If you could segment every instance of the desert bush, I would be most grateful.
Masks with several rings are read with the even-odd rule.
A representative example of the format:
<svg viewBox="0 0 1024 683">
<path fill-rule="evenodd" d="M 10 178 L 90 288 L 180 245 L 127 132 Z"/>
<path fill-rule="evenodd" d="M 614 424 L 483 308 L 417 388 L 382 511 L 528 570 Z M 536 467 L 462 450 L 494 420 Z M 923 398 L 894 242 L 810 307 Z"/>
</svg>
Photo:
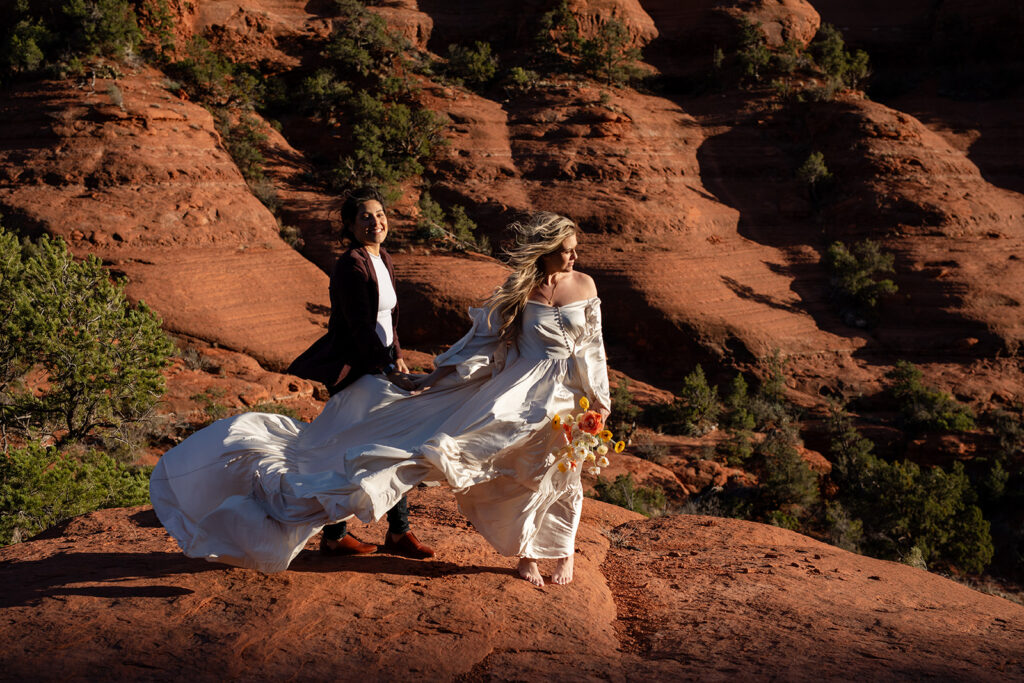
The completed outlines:
<svg viewBox="0 0 1024 683">
<path fill-rule="evenodd" d="M 949 472 L 939 467 L 923 469 L 911 461 L 887 462 L 872 454 L 873 445 L 853 428 L 848 415 L 835 407 L 830 419 L 832 478 L 838 487 L 837 500 L 849 514 L 849 520 L 861 521 L 863 532 L 862 548 L 870 555 L 887 559 L 899 559 L 907 556 L 916 546 L 926 562 L 951 564 L 965 571 L 980 572 L 991 562 L 994 552 L 990 525 L 984 518 L 962 464 L 957 461 Z"/>
<path fill-rule="evenodd" d="M 364 5 L 356 0 L 336 0 L 337 21 L 326 48 L 325 55 L 334 65 L 364 77 L 371 77 L 379 81 L 390 73 L 401 59 L 402 54 L 408 47 L 407 40 L 389 31 L 385 22 L 380 16 L 366 9 Z"/>
<path fill-rule="evenodd" d="M 251 412 L 275 414 L 282 415 L 297 420 L 301 419 L 299 413 L 294 409 L 289 406 L 280 403 L 272 402 L 263 402 L 246 407 L 245 412 Z"/>
<path fill-rule="evenodd" d="M 595 499 L 616 505 L 650 517 L 659 516 L 665 512 L 667 507 L 667 501 L 663 490 L 659 487 L 651 487 L 637 486 L 631 474 L 617 475 L 615 482 L 610 482 L 599 476 L 595 486 Z"/>
<path fill-rule="evenodd" d="M 842 242 L 834 242 L 829 248 L 825 258 L 826 264 L 832 275 L 831 282 L 840 309 L 849 311 L 850 315 L 844 316 L 847 322 L 863 327 L 874 319 L 877 306 L 881 298 L 898 292 L 898 288 L 892 280 L 883 276 L 894 273 L 894 255 L 882 252 L 878 244 L 870 240 L 864 240 L 848 247 Z"/>
<path fill-rule="evenodd" d="M 499 62 L 497 56 L 493 54 L 489 42 L 476 41 L 473 46 L 467 46 L 452 44 L 448 46 L 446 71 L 448 75 L 464 83 L 471 88 L 479 90 L 487 86 L 493 79 L 497 71 Z"/>
<path fill-rule="evenodd" d="M 754 429 L 757 423 L 755 416 L 750 403 L 749 386 L 742 374 L 737 372 L 730 384 L 729 389 L 724 401 L 724 410 L 723 423 L 728 429 L 738 431 L 749 431 Z"/>
<path fill-rule="evenodd" d="M 762 506 L 769 510 L 785 510 L 788 515 L 798 518 L 804 515 L 811 506 L 817 502 L 819 495 L 818 478 L 798 451 L 798 439 L 795 428 L 788 427 L 771 432 L 757 448 L 757 452 L 764 458 L 766 476 L 759 492 Z M 785 528 L 797 528 L 791 526 Z"/>
<path fill-rule="evenodd" d="M 437 247 L 456 250 L 468 250 L 489 252 L 489 243 L 485 237 L 476 235 L 477 225 L 468 215 L 461 205 L 451 205 L 446 212 L 430 195 L 429 192 L 423 191 L 418 202 L 420 212 L 414 235 L 417 239 L 431 242 Z"/>
<path fill-rule="evenodd" d="M 796 172 L 797 180 L 806 187 L 812 203 L 818 205 L 822 200 L 825 192 L 833 181 L 833 176 L 826 166 L 823 154 L 818 151 L 812 151 Z"/>
<path fill-rule="evenodd" d="M 45 373 L 46 381 L 42 391 L 30 392 L 8 380 L 0 399 L 0 421 L 4 427 L 59 435 L 60 443 L 81 439 L 94 431 L 112 428 L 145 415 L 165 390 L 161 369 L 168 364 L 173 345 L 160 328 L 160 320 L 143 302 L 133 307 L 126 299 L 122 285 L 112 282 L 95 256 L 76 263 L 62 241 L 44 237 L 21 254 L 22 268 L 10 268 L 18 280 L 4 283 L 16 298 L 7 305 L 14 318 L 0 328 L 0 333 L 18 335 L 0 339 L 0 347 L 6 348 L 5 372 L 17 372 L 35 366 Z M 5 263 L 13 260 L 10 237 L 3 237 Z"/>
<path fill-rule="evenodd" d="M 65 519 L 101 508 L 140 505 L 149 501 L 149 469 L 126 466 L 106 455 L 89 451 L 77 457 L 57 450 L 32 443 L 0 455 L 0 545 L 19 542 Z"/>
<path fill-rule="evenodd" d="M 360 91 L 350 103 L 349 112 L 355 122 L 351 136 L 354 146 L 350 153 L 342 158 L 334 171 L 335 184 L 341 188 L 361 184 L 380 184 L 392 186 L 406 178 L 423 172 L 423 162 L 443 140 L 442 132 L 446 122 L 431 111 L 402 104 L 383 101 L 364 91 Z"/>
<path fill-rule="evenodd" d="M 49 0 L 40 1 L 15 0 L 7 15 L 4 28 L 0 30 L 0 75 L 31 74 L 63 60 L 84 59 L 99 55 L 122 59 L 131 54 L 142 39 L 134 7 L 129 0 Z"/>
<path fill-rule="evenodd" d="M 626 26 L 614 18 L 603 23 L 594 37 L 583 40 L 580 47 L 579 69 L 585 74 L 610 84 L 623 84 L 635 78 L 641 73 L 636 63 L 641 57 L 640 49 L 630 45 L 631 40 Z"/>
<path fill-rule="evenodd" d="M 514 95 L 528 92 L 536 86 L 539 76 L 536 72 L 522 67 L 517 66 L 510 69 L 504 80 L 503 85 L 507 95 Z"/>
<path fill-rule="evenodd" d="M 225 392 L 222 388 L 216 387 L 208 387 L 202 392 L 191 395 L 189 399 L 198 403 L 205 416 L 204 424 L 208 424 L 227 417 L 231 414 L 229 407 L 220 401 L 225 397 Z"/>
<path fill-rule="evenodd" d="M 852 53 L 847 50 L 841 32 L 831 24 L 823 23 L 819 29 L 810 47 L 818 65 L 833 84 L 857 88 L 870 76 L 869 57 L 862 49 Z"/>
<path fill-rule="evenodd" d="M 266 160 L 260 148 L 267 138 L 264 124 L 253 115 L 245 112 L 237 114 L 225 108 L 218 108 L 213 111 L 216 129 L 220 135 L 223 145 L 237 165 L 244 178 L 251 184 L 264 178 L 263 168 Z"/>
<path fill-rule="evenodd" d="M 629 453 L 635 456 L 659 465 L 665 465 L 668 460 L 669 449 L 667 445 L 654 443 L 649 436 L 643 435 L 636 438 L 634 442 L 630 444 Z M 616 434 L 617 437 L 622 435 Z"/>
<path fill-rule="evenodd" d="M 166 64 L 162 68 L 169 76 L 177 81 L 188 94 L 190 99 L 210 108 L 228 107 L 246 109 L 252 109 L 263 101 L 264 91 L 261 75 L 247 66 L 233 62 L 229 57 L 213 49 L 205 38 L 197 35 L 192 37 L 186 45 L 183 58 Z"/>
<path fill-rule="evenodd" d="M 560 65 L 564 68 L 575 62 L 578 57 L 582 41 L 579 31 L 579 23 L 569 7 L 567 0 L 561 0 L 556 6 L 541 16 L 538 32 L 535 38 L 536 51 L 537 57 L 551 65 Z"/>
<path fill-rule="evenodd" d="M 744 17 L 740 22 L 739 46 L 736 55 L 738 63 L 741 82 L 758 84 L 767 76 L 772 54 L 767 45 L 767 41 L 760 25 L 752 22 Z"/>
<path fill-rule="evenodd" d="M 924 385 L 921 381 L 923 373 L 914 365 L 906 361 L 899 361 L 893 369 L 886 373 L 886 377 L 892 381 L 886 390 L 897 403 L 908 428 L 917 431 L 935 431 L 960 432 L 975 429 L 974 414 L 970 407 L 962 404 L 949 394 Z"/>
<path fill-rule="evenodd" d="M 702 367 L 698 365 L 693 371 L 684 378 L 682 388 L 674 400 L 669 404 L 649 407 L 645 412 L 645 418 L 668 433 L 700 436 L 716 429 L 721 409 L 717 388 L 708 384 Z"/>
</svg>

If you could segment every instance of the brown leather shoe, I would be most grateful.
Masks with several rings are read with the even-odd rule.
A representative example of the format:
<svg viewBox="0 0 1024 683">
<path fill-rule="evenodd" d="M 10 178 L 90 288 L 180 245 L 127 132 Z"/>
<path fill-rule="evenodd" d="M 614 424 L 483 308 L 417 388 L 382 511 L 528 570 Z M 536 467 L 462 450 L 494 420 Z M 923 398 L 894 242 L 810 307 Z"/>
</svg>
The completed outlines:
<svg viewBox="0 0 1024 683">
<path fill-rule="evenodd" d="M 344 555 L 367 554 L 374 553 L 378 549 L 376 545 L 365 543 L 359 540 L 349 533 L 346 533 L 341 539 L 335 540 L 331 540 L 322 536 L 320 546 L 320 553 L 327 555 Z"/>
<path fill-rule="evenodd" d="M 416 559 L 425 559 L 435 556 L 434 550 L 418 541 L 411 531 L 403 534 L 395 541 L 392 540 L 392 534 L 388 531 L 383 547 L 383 551 L 388 553 Z"/>
</svg>

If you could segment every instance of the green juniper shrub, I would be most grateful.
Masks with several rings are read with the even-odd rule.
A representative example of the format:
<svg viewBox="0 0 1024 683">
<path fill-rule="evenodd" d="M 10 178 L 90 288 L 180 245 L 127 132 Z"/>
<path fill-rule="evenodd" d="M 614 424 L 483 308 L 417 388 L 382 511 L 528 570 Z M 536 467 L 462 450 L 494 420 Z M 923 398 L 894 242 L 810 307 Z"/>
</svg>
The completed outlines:
<svg viewBox="0 0 1024 683">
<path fill-rule="evenodd" d="M 832 478 L 838 489 L 837 500 L 848 514 L 848 520 L 860 521 L 863 531 L 862 548 L 868 555 L 897 560 L 907 556 L 916 546 L 927 563 L 952 565 L 969 572 L 981 572 L 990 564 L 994 551 L 990 525 L 976 504 L 976 496 L 961 462 L 956 462 L 949 471 L 940 467 L 924 468 L 910 461 L 887 462 L 872 454 L 873 445 L 855 430 L 848 416 L 837 406 L 830 417 Z"/>
<path fill-rule="evenodd" d="M 263 122 L 251 114 L 243 112 L 237 115 L 225 108 L 214 109 L 215 127 L 220 135 L 225 148 L 229 153 L 245 179 L 251 185 L 265 178 L 263 169 L 266 159 L 260 148 L 268 138 Z"/>
<path fill-rule="evenodd" d="M 852 518 L 842 504 L 837 501 L 827 501 L 825 505 L 825 523 L 830 544 L 852 552 L 861 553 L 861 546 L 864 536 L 863 524 L 861 520 Z"/>
<path fill-rule="evenodd" d="M 205 38 L 197 35 L 192 37 L 185 46 L 183 59 L 166 63 L 162 70 L 179 83 L 191 99 L 209 108 L 229 107 L 251 109 L 261 104 L 264 96 L 263 80 L 260 74 L 247 66 L 233 62 L 229 57 L 214 50 Z"/>
<path fill-rule="evenodd" d="M 681 390 L 671 403 L 657 406 L 652 406 L 645 411 L 645 417 L 668 433 L 700 436 L 716 429 L 719 415 L 721 411 L 717 388 L 708 384 L 702 367 L 698 365 L 693 371 L 684 378 Z"/>
<path fill-rule="evenodd" d="M 18 542 L 68 518 L 101 508 L 136 506 L 149 501 L 149 468 L 138 468 L 125 465 L 104 454 L 89 451 L 77 456 L 52 448 L 45 448 L 34 442 L 0 455 L 0 545 Z"/>
<path fill-rule="evenodd" d="M 539 28 L 535 40 L 537 58 L 550 68 L 560 68 L 569 69 L 578 58 L 582 42 L 577 19 L 569 7 L 567 0 L 561 0 L 554 8 L 542 15 Z"/>
<path fill-rule="evenodd" d="M 737 373 L 731 382 L 724 403 L 725 410 L 723 420 L 724 425 L 729 429 L 740 432 L 753 430 L 757 424 L 754 413 L 751 408 L 750 403 L 749 387 L 742 373 Z"/>
<path fill-rule="evenodd" d="M 810 507 L 818 501 L 819 491 L 817 475 L 809 466 L 798 450 L 798 437 L 796 429 L 790 426 L 770 432 L 756 450 L 764 458 L 765 476 L 761 489 L 761 503 L 765 509 L 772 510 L 786 509 L 789 515 L 803 516 Z"/>
<path fill-rule="evenodd" d="M 847 50 L 841 33 L 834 25 L 823 23 L 810 46 L 818 65 L 833 85 L 857 88 L 870 76 L 869 58 L 866 52 L 859 50 L 852 53 Z"/>
<path fill-rule="evenodd" d="M 580 46 L 580 54 L 579 67 L 582 73 L 610 84 L 624 84 L 639 76 L 641 72 L 636 62 L 640 59 L 641 55 L 639 48 L 630 45 L 631 39 L 625 25 L 616 19 L 611 19 L 603 23 L 594 37 L 583 40 Z"/>
<path fill-rule="evenodd" d="M 887 389 L 888 394 L 897 402 L 907 427 L 914 431 L 964 432 L 975 429 L 974 414 L 970 407 L 962 404 L 949 394 L 924 385 L 921 380 L 923 376 L 920 370 L 910 362 L 900 361 L 885 375 L 891 382 Z"/>
<path fill-rule="evenodd" d="M 489 253 L 489 242 L 486 237 L 476 235 L 477 225 L 468 215 L 461 205 L 452 205 L 447 212 L 430 196 L 429 192 L 424 191 L 421 195 L 418 203 L 420 211 L 415 233 L 416 239 L 433 243 L 437 247 L 455 250 L 471 250 Z"/>
<path fill-rule="evenodd" d="M 352 129 L 353 150 L 342 157 L 334 171 L 335 186 L 341 188 L 370 183 L 394 186 L 407 177 L 423 173 L 423 163 L 443 141 L 443 130 L 447 122 L 429 110 L 411 107 L 405 104 L 387 102 L 361 90 L 350 102 L 349 112 L 355 122 Z"/>
<path fill-rule="evenodd" d="M 663 490 L 659 487 L 646 487 L 637 485 L 633 479 L 632 474 L 617 475 L 613 483 L 599 476 L 595 486 L 595 499 L 616 505 L 650 517 L 663 515 L 667 508 L 667 500 Z"/>
<path fill-rule="evenodd" d="M 511 68 L 504 79 L 502 84 L 507 96 L 519 95 L 527 93 L 534 89 L 539 79 L 537 72 L 518 66 Z"/>
<path fill-rule="evenodd" d="M 112 282 L 96 256 L 76 263 L 62 241 L 44 237 L 25 248 L 20 269 L 7 267 L 4 286 L 16 295 L 9 310 L 15 315 L 0 328 L 0 347 L 5 348 L 5 372 L 16 373 L 34 365 L 44 371 L 47 381 L 44 389 L 33 393 L 9 381 L 0 396 L 0 421 L 5 430 L 11 428 L 59 436 L 58 445 L 82 439 L 98 430 L 110 429 L 145 416 L 165 390 L 161 369 L 167 365 L 174 346 L 160 328 L 160 320 L 143 302 L 133 307 L 125 297 L 123 286 Z M 14 261 L 10 238 L 0 227 L 5 263 Z M 18 281 L 6 282 L 11 272 Z"/>
<path fill-rule="evenodd" d="M 101 56 L 122 59 L 132 54 L 142 38 L 134 8 L 130 0 L 14 0 L 10 5 L 5 26 L 0 29 L 0 77 L 35 74 L 50 66 L 57 66 L 61 63 Z"/>
<path fill-rule="evenodd" d="M 473 46 L 468 46 L 453 44 L 448 46 L 447 60 L 448 59 L 446 72 L 453 78 L 476 90 L 482 90 L 493 80 L 497 71 L 499 62 L 497 56 L 493 54 L 489 43 L 481 41 L 476 41 Z"/>
<path fill-rule="evenodd" d="M 833 182 L 834 178 L 825 163 L 823 154 L 818 151 L 812 151 L 796 172 L 796 177 L 799 182 L 806 187 L 812 204 L 816 206 L 820 205 Z"/>
<path fill-rule="evenodd" d="M 374 76 L 379 80 L 391 72 L 401 61 L 403 52 L 408 48 L 408 41 L 389 30 L 382 17 L 370 11 L 359 0 L 336 0 L 337 21 L 324 55 L 335 65 L 364 77 Z"/>
<path fill-rule="evenodd" d="M 740 20 L 739 46 L 736 55 L 741 82 L 748 84 L 760 84 L 767 75 L 772 56 L 767 44 L 767 40 L 762 30 L 760 23 L 755 24 L 745 17 Z"/>
<path fill-rule="evenodd" d="M 755 445 L 753 441 L 753 435 L 750 430 L 738 429 L 732 429 L 728 439 L 718 444 L 716 448 L 716 453 L 724 458 L 727 465 L 734 467 L 744 467 L 755 453 Z"/>
<path fill-rule="evenodd" d="M 834 298 L 846 323 L 863 328 L 874 321 L 877 316 L 875 311 L 881 299 L 898 291 L 896 284 L 884 275 L 894 273 L 894 254 L 882 252 L 878 244 L 870 240 L 864 240 L 849 246 L 837 241 L 830 245 L 824 261 L 832 275 L 831 280 Z"/>
</svg>

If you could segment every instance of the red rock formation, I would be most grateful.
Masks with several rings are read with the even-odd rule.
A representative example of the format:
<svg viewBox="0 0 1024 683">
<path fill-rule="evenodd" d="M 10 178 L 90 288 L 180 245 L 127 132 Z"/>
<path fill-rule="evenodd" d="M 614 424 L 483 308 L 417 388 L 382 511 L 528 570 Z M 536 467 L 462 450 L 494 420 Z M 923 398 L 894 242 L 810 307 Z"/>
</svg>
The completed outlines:
<svg viewBox="0 0 1024 683">
<path fill-rule="evenodd" d="M 270 576 L 184 558 L 147 508 L 99 511 L 73 520 L 33 540 L 0 549 L 2 623 L 0 665 L 11 679 L 274 680 L 298 675 L 307 680 L 363 680 L 381 678 L 524 680 L 564 677 L 568 668 L 580 679 L 655 680 L 728 677 L 869 678 L 928 675 L 965 680 L 1023 676 L 1024 608 L 917 569 L 855 555 L 782 529 L 734 520 L 681 515 L 650 520 L 611 506 L 586 500 L 577 544 L 575 580 L 569 585 L 535 588 L 514 575 L 509 558 L 497 556 L 458 513 L 449 490 L 434 488 L 412 492 L 412 521 L 419 536 L 439 551 L 435 561 L 416 561 L 388 555 L 322 558 L 311 545 L 286 572 Z M 378 541 L 386 527 L 381 522 L 355 532 Z"/>
<path fill-rule="evenodd" d="M 65 238 L 75 255 L 95 254 L 128 279 L 128 296 L 148 302 L 163 318 L 167 329 L 243 351 L 273 367 L 283 367 L 321 333 L 327 297 L 327 277 L 279 239 L 275 218 L 253 195 L 222 144 L 207 110 L 174 97 L 163 88 L 160 74 L 145 68 L 114 81 L 99 79 L 95 91 L 66 82 L 44 82 L 8 91 L 0 101 L 5 123 L 0 144 L 0 202 L 6 224 L 47 231 Z"/>
</svg>

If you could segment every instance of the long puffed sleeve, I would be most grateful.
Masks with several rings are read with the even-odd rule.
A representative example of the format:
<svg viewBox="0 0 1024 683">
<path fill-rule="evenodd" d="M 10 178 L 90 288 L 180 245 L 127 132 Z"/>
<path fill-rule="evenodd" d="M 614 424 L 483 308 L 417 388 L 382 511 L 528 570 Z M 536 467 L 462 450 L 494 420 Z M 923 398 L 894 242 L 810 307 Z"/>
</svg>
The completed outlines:
<svg viewBox="0 0 1024 683">
<path fill-rule="evenodd" d="M 586 326 L 584 334 L 578 341 L 573 354 L 584 389 L 596 408 L 603 408 L 610 411 L 611 405 L 607 367 L 607 359 L 603 342 L 601 309 L 599 300 L 595 298 L 586 305 Z"/>
<path fill-rule="evenodd" d="M 461 380 L 470 380 L 485 376 L 489 376 L 503 367 L 506 355 L 506 344 L 498 335 L 500 324 L 497 315 L 491 315 L 491 309 L 473 307 L 468 310 L 473 324 L 465 336 L 456 342 L 446 351 L 434 359 L 435 368 L 452 366 Z"/>
</svg>

